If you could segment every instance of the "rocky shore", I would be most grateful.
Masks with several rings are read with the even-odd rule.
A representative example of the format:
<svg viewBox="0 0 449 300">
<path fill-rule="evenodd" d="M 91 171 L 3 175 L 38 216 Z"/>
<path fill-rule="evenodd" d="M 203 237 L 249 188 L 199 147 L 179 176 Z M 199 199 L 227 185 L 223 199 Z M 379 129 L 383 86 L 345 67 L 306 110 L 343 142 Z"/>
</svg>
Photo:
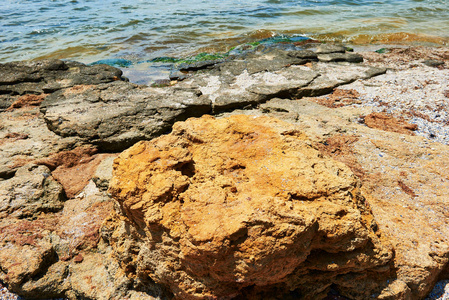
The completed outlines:
<svg viewBox="0 0 449 300">
<path fill-rule="evenodd" d="M 333 297 L 352 299 L 444 299 L 449 293 L 443 288 L 449 278 L 449 50 L 445 48 L 387 48 L 380 51 L 351 52 L 344 46 L 317 44 L 304 49 L 290 45 L 273 46 L 261 45 L 236 56 L 178 66 L 171 79 L 152 86 L 135 85 L 127 80 L 119 69 L 105 65 L 86 66 L 80 63 L 51 60 L 0 64 L 0 281 L 8 290 L 28 299 L 58 298 L 79 299 L 321 299 Z"/>
</svg>

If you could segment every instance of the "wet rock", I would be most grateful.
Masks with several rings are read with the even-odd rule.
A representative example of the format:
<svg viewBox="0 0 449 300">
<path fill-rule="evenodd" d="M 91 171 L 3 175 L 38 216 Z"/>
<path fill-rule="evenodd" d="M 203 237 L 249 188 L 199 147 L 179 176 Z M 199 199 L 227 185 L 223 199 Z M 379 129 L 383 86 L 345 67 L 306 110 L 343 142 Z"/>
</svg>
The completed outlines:
<svg viewBox="0 0 449 300">
<path fill-rule="evenodd" d="M 185 72 L 173 70 L 173 71 L 170 72 L 169 79 L 172 80 L 177 80 L 181 81 L 186 79 L 190 77 L 192 74 L 188 72 Z"/>
<path fill-rule="evenodd" d="M 218 59 L 220 60 L 207 60 L 189 63 L 183 63 L 177 66 L 177 70 L 178 69 L 181 71 L 196 71 L 210 67 L 216 64 L 225 61 L 222 59 Z"/>
<path fill-rule="evenodd" d="M 271 47 L 267 48 L 257 49 L 257 51 L 249 53 L 218 65 L 216 67 L 222 74 L 227 73 L 238 75 L 245 71 L 251 74 L 262 72 L 270 72 L 279 70 L 292 65 L 301 65 L 311 61 L 317 61 L 317 56 L 313 51 L 307 50 L 295 50 L 289 51 Z"/>
<path fill-rule="evenodd" d="M 66 62 L 58 60 L 43 60 L 37 61 L 12 62 L 0 64 L 0 94 L 20 95 L 29 94 L 39 94 L 53 92 L 57 90 L 82 84 L 96 84 L 120 80 L 122 73 L 119 69 L 105 65 L 87 66 L 81 63 L 75 62 Z"/>
<path fill-rule="evenodd" d="M 173 133 L 148 142 L 141 142 L 121 154 L 114 164 L 114 174 L 109 190 L 120 205 L 129 225 L 135 227 L 141 234 L 136 253 L 124 254 L 121 248 L 116 249 L 122 261 L 130 262 L 125 267 L 144 277 L 149 274 L 153 280 L 169 287 L 178 299 L 230 298 L 240 295 L 266 296 L 276 292 L 279 298 L 294 290 L 305 299 L 321 298 L 333 283 L 345 294 L 354 299 L 364 299 L 385 286 L 376 277 L 389 278 L 391 270 L 389 266 L 393 253 L 387 242 L 381 235 L 360 191 L 359 183 L 351 171 L 342 164 L 324 157 L 311 145 L 311 141 L 294 126 L 272 118 L 244 116 L 236 116 L 224 119 L 205 117 L 174 124 Z M 127 242 L 115 234 L 118 244 Z M 363 275 L 364 281 L 354 280 Z"/>
<path fill-rule="evenodd" d="M 19 168 L 15 174 L 11 179 L 0 181 L 0 217 L 14 217 L 19 218 L 32 217 L 42 212 L 55 212 L 62 209 L 65 198 L 64 190 L 58 182 L 54 180 L 49 169 L 45 166 L 27 165 Z"/>
<path fill-rule="evenodd" d="M 191 90 L 142 87 L 126 82 L 117 81 L 112 83 L 79 89 L 70 88 L 56 92 L 47 97 L 41 105 L 41 110 L 50 130 L 63 137 L 74 136 L 78 137 L 85 141 L 95 145 L 102 151 L 109 152 L 120 151 L 140 140 L 152 138 L 170 130 L 172 123 L 193 116 L 199 116 L 211 111 L 210 101 L 203 97 L 199 97 L 197 91 Z"/>
</svg>

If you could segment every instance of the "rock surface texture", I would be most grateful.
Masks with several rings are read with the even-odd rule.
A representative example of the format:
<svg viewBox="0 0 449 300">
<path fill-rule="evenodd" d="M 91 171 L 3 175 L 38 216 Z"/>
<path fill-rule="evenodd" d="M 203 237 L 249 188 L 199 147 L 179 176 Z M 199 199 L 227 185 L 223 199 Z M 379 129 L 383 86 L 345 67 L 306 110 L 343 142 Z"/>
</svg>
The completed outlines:
<svg viewBox="0 0 449 300">
<path fill-rule="evenodd" d="M 175 124 L 172 133 L 149 142 L 141 142 L 121 154 L 114 164 L 114 175 L 110 187 L 111 195 L 119 201 L 125 215 L 143 234 L 140 250 L 128 259 L 133 262 L 128 268 L 135 269 L 138 276 L 148 275 L 157 282 L 168 285 L 178 299 L 232 298 L 242 294 L 255 299 L 270 291 L 281 299 L 286 294 L 293 293 L 305 299 L 326 295 L 330 286 L 334 283 L 343 294 L 359 299 L 364 299 L 384 288 L 376 283 L 377 277 L 388 277 L 393 253 L 387 242 L 381 235 L 360 191 L 359 183 L 351 171 L 343 164 L 322 156 L 307 137 L 293 126 L 275 119 L 264 117 L 235 116 L 224 119 L 205 117 Z"/>
<path fill-rule="evenodd" d="M 151 299 L 196 298 L 277 299 L 324 298 L 328 289 L 350 299 L 424 299 L 436 284 L 429 299 L 448 298 L 449 260 L 449 164 L 449 81 L 449 53 L 447 48 L 394 48 L 348 54 L 343 46 L 310 44 L 308 51 L 282 43 L 282 47 L 260 45 L 240 56 L 179 67 L 177 80 L 164 87 L 139 86 L 126 81 L 120 70 L 105 65 L 87 66 L 79 63 L 54 60 L 0 64 L 0 285 L 27 298 L 109 299 Z M 140 142 L 116 161 L 116 176 L 111 190 L 119 201 L 114 200 L 107 191 L 111 180 L 113 163 L 119 152 L 140 141 L 155 138 L 154 142 Z M 214 114 L 217 119 L 209 117 L 172 124 L 206 114 Z M 122 182 L 118 177 L 131 179 Z"/>
</svg>

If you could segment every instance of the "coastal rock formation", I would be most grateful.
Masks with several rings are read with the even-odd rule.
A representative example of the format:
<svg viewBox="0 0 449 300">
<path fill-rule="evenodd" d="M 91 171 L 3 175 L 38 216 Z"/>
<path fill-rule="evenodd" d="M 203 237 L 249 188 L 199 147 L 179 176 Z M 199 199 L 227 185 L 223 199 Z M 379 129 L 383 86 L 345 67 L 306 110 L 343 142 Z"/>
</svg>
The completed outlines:
<svg viewBox="0 0 449 300">
<path fill-rule="evenodd" d="M 28 298 L 111 299 L 169 299 L 185 290 L 168 281 L 185 272 L 196 278 L 207 277 L 194 258 L 221 253 L 228 264 L 214 265 L 214 278 L 200 284 L 205 285 L 225 278 L 230 283 L 219 287 L 220 291 L 242 291 L 237 297 L 258 299 L 271 296 L 300 297 L 299 292 L 322 299 L 330 281 L 332 290 L 352 299 L 365 296 L 351 291 L 374 291 L 369 297 L 381 299 L 424 299 L 438 280 L 443 285 L 449 277 L 449 225 L 448 220 L 449 168 L 448 81 L 449 52 L 444 48 L 381 49 L 383 53 L 363 52 L 364 63 L 320 62 L 319 55 L 345 53 L 345 47 L 323 45 L 312 51 L 299 51 L 290 45 L 277 49 L 262 45 L 242 59 L 238 57 L 206 64 L 199 72 L 182 73 L 187 79 L 160 88 L 133 85 L 120 76 L 121 71 L 107 66 L 90 67 L 77 63 L 54 61 L 7 63 L 0 66 L 0 285 Z M 215 114 L 217 118 L 245 114 L 268 121 L 252 130 L 262 136 L 268 133 L 260 128 L 270 127 L 280 139 L 297 140 L 307 156 L 330 167 L 320 173 L 305 162 L 300 165 L 318 178 L 339 169 L 339 175 L 326 188 L 348 188 L 311 199 L 290 199 L 303 205 L 325 204 L 322 215 L 287 215 L 288 207 L 280 207 L 260 223 L 245 222 L 245 217 L 259 216 L 253 210 L 234 201 L 234 210 L 219 205 L 181 212 L 187 221 L 177 228 L 176 220 L 166 216 L 145 214 L 140 218 L 138 211 L 154 212 L 158 209 L 181 214 L 169 205 L 193 205 L 184 198 L 150 207 L 131 206 L 126 216 L 106 191 L 112 176 L 112 162 L 121 150 L 142 139 L 150 139 L 172 130 L 172 123 L 205 113 Z M 295 239 L 304 241 L 315 233 L 331 235 L 322 220 L 351 222 L 338 224 L 335 238 L 349 237 L 340 244 L 330 243 L 319 246 L 355 248 L 351 253 L 313 250 L 306 256 L 295 256 L 286 270 L 296 263 L 308 274 L 327 281 L 295 282 L 292 278 L 303 278 L 297 272 L 281 283 L 261 288 L 249 253 L 273 266 L 273 278 L 283 277 L 275 254 L 246 247 L 250 241 L 261 241 L 261 249 L 279 249 L 263 244 L 275 235 L 261 235 L 251 240 L 250 235 L 268 224 L 286 251 L 277 252 L 279 257 L 287 257 L 303 246 L 289 243 Z M 211 170 L 204 178 L 224 170 L 228 176 L 216 176 L 209 181 L 220 186 L 218 196 L 239 194 L 240 190 L 229 182 L 252 169 L 244 165 L 215 163 L 218 156 L 205 155 L 203 161 L 214 161 L 215 167 L 204 166 L 201 170 Z M 199 176 L 191 162 L 195 156 L 183 149 L 172 158 L 184 157 L 178 167 L 167 164 L 169 179 L 175 178 L 181 195 L 190 189 L 189 199 L 201 195 L 196 188 L 205 182 L 183 188 L 182 184 Z M 218 233 L 212 250 L 199 238 L 213 236 L 209 231 L 195 231 L 194 221 L 212 229 L 220 219 L 200 218 L 203 211 L 238 216 L 239 223 L 226 222 L 222 228 L 236 234 Z M 177 129 L 187 125 L 175 125 L 174 134 L 159 139 L 186 139 L 185 146 L 207 149 L 195 133 L 188 137 Z M 182 244 L 188 255 L 174 258 L 182 239 L 166 240 L 182 230 L 201 240 L 197 249 L 185 237 Z M 284 155 L 281 150 L 278 157 L 266 156 L 273 163 L 257 173 L 257 178 L 267 183 L 267 171 L 286 167 L 276 164 Z M 161 254 L 160 262 L 169 268 L 187 263 L 176 269 L 156 268 L 149 258 Z M 293 223 L 291 231 L 279 226 L 289 218 L 304 219 L 304 223 Z M 154 195 L 162 195 L 168 180 L 156 181 Z M 170 231 L 153 231 L 160 216 Z M 275 129 L 290 126 L 295 128 L 291 135 L 280 135 Z M 350 203 L 360 204 L 344 213 L 336 208 Z M 157 243 L 148 245 L 150 226 Z M 360 197 L 348 200 L 345 193 L 364 196 L 361 207 Z M 234 281 L 240 278 L 256 283 L 250 286 Z M 255 133 L 240 140 L 249 142 L 257 139 Z M 264 207 L 269 204 L 251 198 L 250 202 Z M 225 274 L 234 261 L 240 268 Z M 379 228 L 362 228 L 369 220 Z M 161 197 L 165 200 L 176 190 L 170 189 Z M 152 252 L 157 247 L 167 249 L 168 253 Z M 444 296 L 434 289 L 432 299 Z M 168 278 L 164 284 L 155 283 L 159 278 Z M 309 245 L 317 246 L 317 239 L 311 238 Z M 268 142 L 262 149 L 276 149 Z M 232 261 L 230 253 L 240 254 Z M 192 297 L 206 290 L 201 287 Z M 147 226 L 144 219 L 156 222 Z M 294 235 L 302 228 L 304 235 Z M 337 204 L 333 196 L 342 197 Z"/>
<path fill-rule="evenodd" d="M 384 73 L 386 69 L 351 63 L 330 64 L 315 62 L 308 67 L 303 64 L 316 60 L 316 54 L 311 50 L 291 51 L 264 48 L 247 55 L 243 58 L 239 57 L 229 61 L 212 64 L 209 69 L 175 85 L 163 88 L 140 86 L 127 82 L 119 81 L 96 85 L 83 84 L 59 90 L 46 97 L 40 105 L 41 111 L 50 130 L 63 137 L 75 137 L 99 147 L 104 152 L 122 151 L 140 140 L 151 139 L 169 131 L 172 125 L 189 117 L 197 117 L 209 113 L 216 113 L 232 109 L 258 105 L 276 97 L 301 97 L 307 95 L 320 95 L 330 92 L 337 86 Z"/>
<path fill-rule="evenodd" d="M 188 90 L 142 87 L 126 82 L 119 81 L 111 83 L 93 86 L 85 85 L 62 90 L 54 93 L 47 97 L 41 105 L 41 111 L 44 115 L 49 129 L 64 137 L 79 137 L 84 141 L 96 145 L 103 151 L 107 152 L 123 150 L 140 140 L 153 138 L 170 130 L 172 124 L 176 121 L 185 119 L 191 116 L 198 116 L 210 112 L 210 101 L 199 96 L 199 91 Z"/>
<path fill-rule="evenodd" d="M 45 158 L 49 155 L 66 150 L 70 150 L 80 145 L 80 139 L 76 137 L 62 138 L 50 131 L 44 119 L 40 116 L 39 107 L 46 97 L 57 90 L 69 88 L 76 90 L 83 89 L 84 86 L 90 86 L 110 82 L 123 80 L 121 70 L 105 65 L 88 66 L 77 62 L 66 62 L 58 60 L 42 60 L 31 62 L 15 62 L 0 64 L 0 112 L 3 116 L 0 120 L 0 179 L 12 177 L 18 168 L 37 159 Z M 72 107 L 73 111 L 77 109 Z"/>
<path fill-rule="evenodd" d="M 203 95 L 210 99 L 213 112 L 217 113 L 246 106 L 257 105 L 276 97 L 289 98 L 329 94 L 335 88 L 362 78 L 369 78 L 384 73 L 386 69 L 360 64 L 353 64 L 343 58 L 339 64 L 332 64 L 319 62 L 316 53 L 310 50 L 283 50 L 275 48 L 270 48 L 262 45 L 253 52 L 226 62 L 217 64 L 205 72 L 194 76 L 177 84 L 178 87 L 199 89 Z M 341 51 L 341 48 L 328 50 L 331 56 L 331 51 Z M 364 59 L 358 55 L 360 59 L 356 62 L 360 62 Z M 334 53 L 340 55 L 347 55 L 340 53 Z M 357 55 L 349 53 L 348 55 Z"/>
<path fill-rule="evenodd" d="M 45 60 L 30 62 L 26 61 L 0 64 L 0 94 L 20 95 L 29 94 L 37 94 L 50 93 L 60 89 L 74 86 L 82 84 L 95 84 L 104 83 L 117 80 L 122 80 L 122 73 L 119 69 L 104 65 L 88 66 L 84 64 L 76 62 L 66 62 L 54 59 L 52 60 Z"/>
<path fill-rule="evenodd" d="M 262 105 L 260 110 L 235 111 L 231 114 L 270 115 L 297 125 L 309 135 L 323 154 L 329 155 L 348 166 L 361 180 L 366 199 L 380 228 L 394 246 L 395 252 L 394 262 L 397 276 L 397 280 L 389 287 L 391 299 L 423 299 L 438 279 L 448 278 L 449 247 L 448 199 L 446 195 L 449 191 L 449 170 L 446 162 L 449 158 L 448 145 L 432 142 L 422 137 L 402 133 L 383 131 L 359 125 L 360 115 L 367 115 L 367 107 L 344 107 L 330 109 L 309 101 L 305 98 L 300 100 L 274 99 Z"/>
<path fill-rule="evenodd" d="M 308 299 L 326 295 L 331 285 L 335 285 L 341 293 L 355 299 L 364 299 L 386 287 L 376 278 L 393 276 L 390 266 L 393 256 L 392 250 L 380 232 L 361 192 L 358 180 L 345 165 L 324 157 L 311 144 L 310 140 L 293 126 L 275 119 L 264 117 L 235 116 L 223 119 L 205 117 L 175 124 L 172 133 L 149 142 L 141 142 L 122 153 L 114 163 L 114 172 L 109 191 L 119 203 L 128 222 L 142 234 L 136 252 L 121 253 L 123 267 L 141 277 L 148 276 L 153 280 L 169 287 L 178 299 L 231 298 L 242 294 L 254 299 L 268 295 L 276 295 L 281 298 L 289 294 Z M 116 251 L 121 252 L 127 237 L 116 235 Z"/>
</svg>

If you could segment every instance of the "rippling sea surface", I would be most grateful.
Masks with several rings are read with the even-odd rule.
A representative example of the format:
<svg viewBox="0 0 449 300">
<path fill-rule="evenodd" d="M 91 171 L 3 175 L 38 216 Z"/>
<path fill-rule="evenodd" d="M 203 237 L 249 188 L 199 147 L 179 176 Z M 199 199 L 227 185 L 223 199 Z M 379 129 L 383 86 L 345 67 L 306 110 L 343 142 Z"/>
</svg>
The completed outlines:
<svg viewBox="0 0 449 300">
<path fill-rule="evenodd" d="M 183 57 L 201 52 L 224 52 L 237 45 L 279 35 L 304 36 L 325 40 L 343 41 L 351 44 L 390 43 L 403 43 L 449 45 L 449 0 L 283 0 L 244 0 L 140 0 L 130 1 L 108 0 L 3 0 L 0 6 L 0 62 L 29 59 L 50 58 L 69 59 L 89 63 L 104 59 L 124 59 L 132 61 L 150 60 L 156 57 L 167 56 Z"/>
</svg>

